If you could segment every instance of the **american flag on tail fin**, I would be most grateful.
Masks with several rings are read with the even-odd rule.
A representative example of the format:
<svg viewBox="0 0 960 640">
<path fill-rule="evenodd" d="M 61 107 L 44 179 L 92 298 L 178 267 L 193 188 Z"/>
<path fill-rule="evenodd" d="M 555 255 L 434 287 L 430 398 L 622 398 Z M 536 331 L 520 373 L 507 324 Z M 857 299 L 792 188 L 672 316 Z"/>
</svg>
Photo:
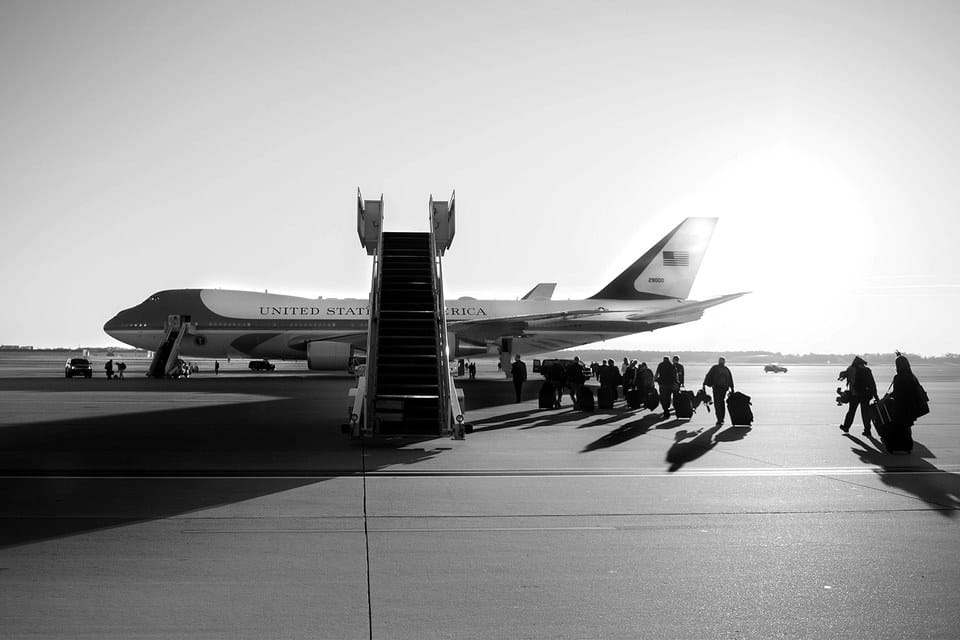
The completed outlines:
<svg viewBox="0 0 960 640">
<path fill-rule="evenodd" d="M 685 251 L 663 251 L 662 256 L 664 266 L 689 266 L 689 252 Z"/>
</svg>

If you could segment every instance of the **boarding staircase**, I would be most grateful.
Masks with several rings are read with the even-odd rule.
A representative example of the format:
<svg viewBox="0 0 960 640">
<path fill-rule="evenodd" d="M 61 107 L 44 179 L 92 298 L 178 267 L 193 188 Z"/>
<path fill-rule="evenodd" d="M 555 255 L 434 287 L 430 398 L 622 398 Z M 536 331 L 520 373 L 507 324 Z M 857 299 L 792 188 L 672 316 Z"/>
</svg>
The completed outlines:
<svg viewBox="0 0 960 640">
<path fill-rule="evenodd" d="M 184 337 L 190 330 L 190 316 L 170 315 L 165 323 L 164 338 L 156 350 L 148 371 L 148 376 L 155 378 L 164 378 L 172 374 L 177 365 L 182 341 Z"/>
<path fill-rule="evenodd" d="M 375 413 L 381 423 L 380 432 L 385 435 L 396 433 L 421 435 L 438 434 L 440 424 L 440 379 L 436 298 L 433 294 L 429 233 L 384 233 L 382 239 L 376 364 L 377 372 L 374 400 Z"/>
<path fill-rule="evenodd" d="M 445 307 L 443 296 L 441 257 L 450 244 L 453 232 L 453 203 L 430 203 L 431 232 L 382 232 L 382 201 L 363 201 L 358 194 L 358 232 L 362 243 L 374 259 L 370 301 L 370 319 L 367 342 L 367 364 L 365 374 L 351 393 L 352 405 L 350 430 L 355 437 L 435 437 L 449 435 L 461 439 L 465 430 L 459 392 L 453 386 L 448 358 Z"/>
</svg>

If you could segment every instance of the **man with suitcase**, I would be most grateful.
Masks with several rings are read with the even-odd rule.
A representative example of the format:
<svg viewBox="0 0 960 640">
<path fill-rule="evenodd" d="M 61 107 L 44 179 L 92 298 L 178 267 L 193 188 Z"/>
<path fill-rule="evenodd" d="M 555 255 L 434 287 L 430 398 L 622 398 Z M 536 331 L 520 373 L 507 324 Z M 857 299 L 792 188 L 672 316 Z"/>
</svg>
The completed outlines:
<svg viewBox="0 0 960 640">
<path fill-rule="evenodd" d="M 716 426 L 719 427 L 723 425 L 725 417 L 725 401 L 727 393 L 734 391 L 734 383 L 732 374 L 725 364 L 725 358 L 720 357 L 717 364 L 712 366 L 708 371 L 703 382 L 702 387 L 711 386 L 712 390 L 714 405 L 717 419 Z"/>
<path fill-rule="evenodd" d="M 670 413 L 669 409 L 671 404 L 673 392 L 678 389 L 677 370 L 666 355 L 658 366 L 655 375 L 655 380 L 659 387 L 660 400 L 663 411 L 663 419 L 670 418 Z"/>
</svg>

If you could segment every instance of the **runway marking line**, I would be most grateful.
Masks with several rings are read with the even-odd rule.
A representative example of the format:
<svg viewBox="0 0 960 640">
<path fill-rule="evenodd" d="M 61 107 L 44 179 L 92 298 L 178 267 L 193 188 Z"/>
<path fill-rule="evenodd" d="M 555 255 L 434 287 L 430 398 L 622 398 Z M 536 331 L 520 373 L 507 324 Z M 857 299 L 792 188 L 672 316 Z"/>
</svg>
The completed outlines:
<svg viewBox="0 0 960 640">
<path fill-rule="evenodd" d="M 687 477 L 763 477 L 897 474 L 902 475 L 951 474 L 960 471 L 960 464 L 951 464 L 936 468 L 917 468 L 908 466 L 887 468 L 875 467 L 754 467 L 687 469 L 671 472 L 665 470 L 641 471 L 606 469 L 542 469 L 538 470 L 506 469 L 473 470 L 369 471 L 351 470 L 324 472 L 310 471 L 282 474 L 241 471 L 226 474 L 220 471 L 208 474 L 187 473 L 182 475 L 175 473 L 158 474 L 154 471 L 138 474 L 108 472 L 67 474 L 61 472 L 45 474 L 34 471 L 17 474 L 0 474 L 0 480 L 33 479 L 64 480 L 90 479 L 113 480 L 217 480 L 270 479 L 275 480 L 353 478 L 422 478 L 437 477 L 492 478 L 567 478 L 590 477 L 602 478 Z"/>
</svg>

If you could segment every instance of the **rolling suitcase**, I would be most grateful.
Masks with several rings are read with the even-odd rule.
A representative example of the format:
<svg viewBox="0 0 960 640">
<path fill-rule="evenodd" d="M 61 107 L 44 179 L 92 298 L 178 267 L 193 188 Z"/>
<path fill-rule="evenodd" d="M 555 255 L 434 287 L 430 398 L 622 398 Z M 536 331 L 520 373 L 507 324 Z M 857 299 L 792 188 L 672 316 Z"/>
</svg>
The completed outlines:
<svg viewBox="0 0 960 640">
<path fill-rule="evenodd" d="M 634 409 L 640 409 L 643 405 L 643 396 L 639 389 L 634 389 L 627 390 L 626 395 L 626 401 L 629 408 Z"/>
<path fill-rule="evenodd" d="M 553 385 L 549 382 L 544 382 L 539 391 L 538 398 L 538 405 L 540 409 L 552 409 L 554 406 L 554 392 Z"/>
<path fill-rule="evenodd" d="M 912 430 L 910 426 L 905 426 L 893 418 L 894 414 L 894 400 L 888 396 L 871 402 L 869 406 L 869 414 L 871 423 L 880 437 L 881 441 L 888 452 L 910 452 L 913 448 Z"/>
<path fill-rule="evenodd" d="M 676 391 L 673 396 L 673 401 L 675 413 L 678 419 L 690 419 L 693 415 L 693 406 L 692 402 L 694 393 L 691 391 Z"/>
<path fill-rule="evenodd" d="M 870 420 L 881 436 L 886 427 L 892 422 L 893 408 L 893 399 L 886 395 L 884 398 L 872 401 L 869 405 L 869 414 Z"/>
<path fill-rule="evenodd" d="M 592 390 L 584 386 L 579 390 L 577 398 L 578 402 L 578 406 L 581 411 L 587 411 L 592 412 L 595 408 L 594 395 Z"/>
<path fill-rule="evenodd" d="M 911 426 L 905 426 L 894 420 L 881 427 L 876 427 L 885 448 L 889 453 L 910 453 L 914 445 Z"/>
<path fill-rule="evenodd" d="M 644 401 L 644 405 L 647 409 L 652 411 L 655 410 L 660 403 L 659 393 L 654 389 L 650 389 L 647 393 Z"/>
<path fill-rule="evenodd" d="M 754 419 L 751 407 L 750 397 L 740 392 L 734 392 L 729 395 L 727 399 L 727 407 L 730 420 L 732 425 L 737 425 L 750 426 Z"/>
<path fill-rule="evenodd" d="M 613 405 L 616 398 L 616 392 L 613 388 L 607 387 L 600 387 L 597 396 L 597 403 L 599 410 L 605 410 L 613 408 Z"/>
</svg>

